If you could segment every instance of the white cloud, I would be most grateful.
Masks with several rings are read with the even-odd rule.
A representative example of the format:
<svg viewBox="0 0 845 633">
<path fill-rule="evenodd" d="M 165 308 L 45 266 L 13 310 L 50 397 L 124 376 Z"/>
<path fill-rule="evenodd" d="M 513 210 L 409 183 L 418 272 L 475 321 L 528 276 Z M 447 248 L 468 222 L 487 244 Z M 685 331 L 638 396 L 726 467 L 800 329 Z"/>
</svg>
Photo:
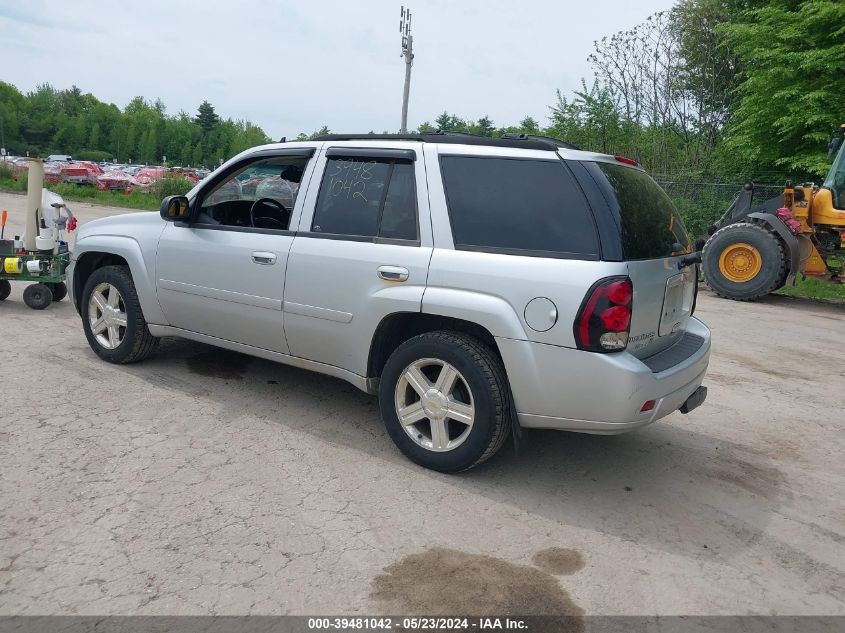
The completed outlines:
<svg viewBox="0 0 845 633">
<path fill-rule="evenodd" d="M 222 116 L 248 119 L 262 126 L 272 137 L 291 136 L 327 125 L 336 132 L 398 130 L 404 67 L 400 54 L 398 24 L 400 0 L 318 0 L 293 2 L 281 0 L 145 0 L 100 2 L 92 0 L 32 0 L 0 7 L 2 78 L 25 92 L 46 81 L 61 89 L 74 84 L 103 100 L 124 106 L 134 95 L 162 99 L 171 114 L 183 110 L 193 113 L 202 99 L 208 99 Z M 544 121 L 557 89 L 567 92 L 580 87 L 580 78 L 591 74 L 586 58 L 595 39 L 635 25 L 652 13 L 669 8 L 674 0 L 600 0 L 592 3 L 544 0 L 405 0 L 412 11 L 415 48 L 409 115 L 410 126 L 435 118 L 443 109 L 472 119 L 488 114 L 496 124 L 516 123 L 527 114 Z"/>
</svg>

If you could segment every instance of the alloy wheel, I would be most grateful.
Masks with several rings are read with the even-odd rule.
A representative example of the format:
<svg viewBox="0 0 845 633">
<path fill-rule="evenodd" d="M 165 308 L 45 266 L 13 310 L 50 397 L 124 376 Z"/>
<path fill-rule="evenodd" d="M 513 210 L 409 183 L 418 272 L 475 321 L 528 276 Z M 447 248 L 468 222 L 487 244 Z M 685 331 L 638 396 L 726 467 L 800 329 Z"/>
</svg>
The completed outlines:
<svg viewBox="0 0 845 633">
<path fill-rule="evenodd" d="M 471 392 L 465 378 L 453 365 L 439 359 L 425 358 L 411 363 L 402 372 L 395 388 L 395 408 L 400 423 L 407 434 L 416 444 L 430 451 L 443 452 L 453 450 L 462 444 L 469 436 L 475 419 L 475 407 Z"/>
<path fill-rule="evenodd" d="M 104 282 L 97 285 L 92 291 L 88 304 L 88 314 L 90 329 L 98 343 L 105 349 L 114 349 L 118 347 L 125 337 L 127 321 L 126 307 L 122 296 L 115 286 Z"/>
</svg>

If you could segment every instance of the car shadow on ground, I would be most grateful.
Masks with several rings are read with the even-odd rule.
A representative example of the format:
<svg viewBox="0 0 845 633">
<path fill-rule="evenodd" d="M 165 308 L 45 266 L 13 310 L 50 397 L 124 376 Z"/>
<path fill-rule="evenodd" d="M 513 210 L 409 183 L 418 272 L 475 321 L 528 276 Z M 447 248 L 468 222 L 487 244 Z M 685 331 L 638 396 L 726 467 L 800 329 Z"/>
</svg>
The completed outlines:
<svg viewBox="0 0 845 633">
<path fill-rule="evenodd" d="M 231 420 L 247 415 L 303 432 L 382 460 L 384 470 L 405 469 L 408 476 L 454 488 L 456 494 L 482 495 L 530 514 L 675 553 L 728 557 L 759 542 L 772 515 L 792 494 L 775 461 L 751 448 L 693 430 L 688 418 L 679 414 L 635 432 L 618 436 L 600 436 L 552 431 L 526 431 L 517 450 L 510 441 L 494 459 L 467 473 L 446 476 L 417 467 L 402 456 L 388 437 L 379 418 L 377 399 L 338 379 L 186 340 L 164 339 L 160 353 L 142 364 L 121 367 L 125 371 L 156 385 L 219 402 L 218 419 Z"/>
</svg>

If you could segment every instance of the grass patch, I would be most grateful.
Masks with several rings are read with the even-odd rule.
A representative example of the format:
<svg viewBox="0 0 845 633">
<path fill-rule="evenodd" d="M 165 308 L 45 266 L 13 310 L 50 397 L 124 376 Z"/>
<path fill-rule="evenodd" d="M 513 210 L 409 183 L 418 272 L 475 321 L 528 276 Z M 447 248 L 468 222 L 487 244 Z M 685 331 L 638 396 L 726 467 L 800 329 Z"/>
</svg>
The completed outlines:
<svg viewBox="0 0 845 633">
<path fill-rule="evenodd" d="M 787 285 L 777 290 L 775 294 L 787 296 L 831 300 L 841 302 L 845 302 L 845 284 L 833 282 L 812 277 L 805 277 L 798 275 L 796 279 L 796 286 Z"/>
<path fill-rule="evenodd" d="M 15 172 L 15 169 L 12 164 L 4 160 L 0 161 L 0 180 L 13 180 L 13 176 Z"/>
<path fill-rule="evenodd" d="M 3 177 L 0 173 L 0 190 L 9 192 L 22 193 L 26 193 L 26 179 L 25 177 L 14 180 L 9 177 Z"/>
<path fill-rule="evenodd" d="M 160 199 L 148 193 L 143 193 L 137 190 L 130 193 L 118 191 L 102 191 L 90 186 L 81 186 L 70 183 L 60 183 L 47 188 L 67 201 L 80 201 L 104 205 L 144 210 L 158 210 L 161 203 Z"/>
</svg>

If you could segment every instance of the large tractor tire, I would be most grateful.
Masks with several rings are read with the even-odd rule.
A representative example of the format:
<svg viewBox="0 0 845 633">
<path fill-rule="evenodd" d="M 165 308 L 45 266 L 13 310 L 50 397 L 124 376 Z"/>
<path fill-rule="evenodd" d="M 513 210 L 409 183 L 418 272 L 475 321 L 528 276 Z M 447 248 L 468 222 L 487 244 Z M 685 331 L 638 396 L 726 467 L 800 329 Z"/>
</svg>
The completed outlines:
<svg viewBox="0 0 845 633">
<path fill-rule="evenodd" d="M 743 222 L 726 226 L 714 233 L 706 243 L 702 253 L 703 272 L 708 285 L 718 296 L 741 301 L 753 301 L 770 293 L 782 286 L 788 274 L 788 258 L 782 243 L 776 235 L 761 225 Z"/>
</svg>

